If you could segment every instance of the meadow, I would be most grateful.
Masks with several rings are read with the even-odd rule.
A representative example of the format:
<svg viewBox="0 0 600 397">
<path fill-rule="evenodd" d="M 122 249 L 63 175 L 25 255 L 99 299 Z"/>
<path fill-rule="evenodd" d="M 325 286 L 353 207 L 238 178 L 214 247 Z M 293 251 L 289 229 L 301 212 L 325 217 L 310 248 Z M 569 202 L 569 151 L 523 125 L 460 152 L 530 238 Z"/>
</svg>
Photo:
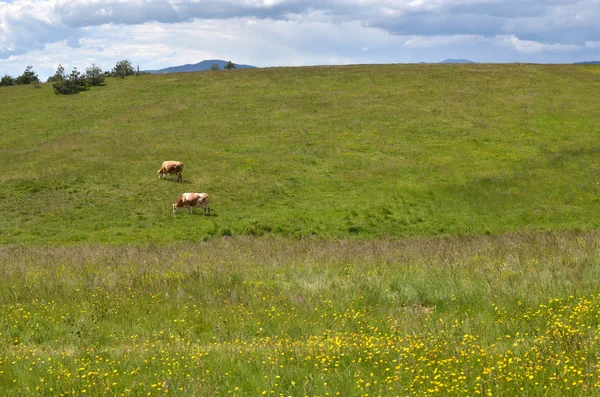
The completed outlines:
<svg viewBox="0 0 600 397">
<path fill-rule="evenodd" d="M 49 83 L 38 89 L 28 86 L 0 88 L 0 165 L 4 171 L 0 175 L 0 242 L 13 244 L 116 243 L 169 243 L 183 240 L 198 241 L 226 235 L 278 235 L 290 237 L 369 238 L 444 235 L 495 234 L 525 230 L 593 230 L 598 227 L 600 158 L 598 154 L 600 70 L 597 66 L 551 65 L 379 65 L 241 70 L 108 79 L 107 84 L 73 96 L 55 96 Z M 172 215 L 171 207 L 181 192 L 209 192 L 214 217 Z M 157 180 L 156 172 L 163 160 L 184 161 L 184 185 Z"/>
<path fill-rule="evenodd" d="M 65 396 L 103 395 L 260 396 L 345 396 L 478 395 L 579 396 L 600 395 L 600 336 L 597 331 L 600 324 L 600 235 L 596 233 L 549 233 L 459 238 L 418 238 L 398 240 L 295 240 L 267 237 L 244 237 L 164 247 L 148 246 L 0 247 L 0 388 L 5 396 L 30 395 Z"/>
<path fill-rule="evenodd" d="M 581 396 L 600 395 L 600 263 L 599 200 L 600 67 L 567 65 L 377 65 L 239 70 L 108 79 L 107 84 L 73 96 L 55 96 L 50 85 L 0 87 L 0 305 L 0 393 L 7 396 L 423 396 Z M 182 192 L 209 192 L 212 216 L 172 212 L 171 205 Z M 163 159 L 184 161 L 184 183 L 158 179 L 156 173 Z"/>
</svg>

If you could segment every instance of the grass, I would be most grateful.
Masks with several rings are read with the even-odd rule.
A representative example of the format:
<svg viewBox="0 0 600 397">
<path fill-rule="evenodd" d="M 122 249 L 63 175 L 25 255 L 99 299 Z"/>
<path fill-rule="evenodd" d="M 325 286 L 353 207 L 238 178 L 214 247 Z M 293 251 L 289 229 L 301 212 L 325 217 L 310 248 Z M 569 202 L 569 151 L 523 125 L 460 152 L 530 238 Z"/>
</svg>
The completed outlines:
<svg viewBox="0 0 600 397">
<path fill-rule="evenodd" d="M 339 240 L 331 241 L 247 237 L 165 247 L 155 246 L 0 247 L 0 386 L 5 396 L 24 395 L 224 395 L 360 396 L 385 395 L 600 395 L 599 339 L 600 297 L 597 285 L 600 278 L 599 234 L 595 233 L 527 233 L 495 237 L 429 238 L 376 241 Z"/>
<path fill-rule="evenodd" d="M 518 231 L 593 230 L 598 227 L 600 165 L 598 139 L 600 120 L 596 100 L 600 91 L 598 67 L 565 65 L 385 65 L 237 70 L 228 72 L 176 74 L 108 80 L 107 85 L 73 96 L 55 96 L 48 84 L 39 89 L 26 86 L 0 88 L 0 164 L 5 171 L 0 176 L 0 242 L 7 244 L 147 243 L 168 244 L 182 240 L 197 241 L 227 235 L 276 235 L 296 237 L 353 238 L 495 234 Z M 215 216 L 171 214 L 171 205 L 183 191 L 209 192 Z M 159 181 L 155 174 L 163 160 L 176 159 L 185 162 L 184 184 Z"/>
<path fill-rule="evenodd" d="M 0 88 L 0 280 L 0 389 L 5 396 L 274 395 L 278 396 L 479 395 L 600 396 L 600 295 L 599 194 L 600 67 L 565 65 L 474 65 L 383 65 L 242 70 L 109 79 L 107 85 L 73 96 L 54 96 L 50 86 Z M 183 192 L 209 192 L 212 216 L 171 213 L 171 204 Z M 183 160 L 185 183 L 158 180 L 156 171 L 164 160 Z"/>
</svg>

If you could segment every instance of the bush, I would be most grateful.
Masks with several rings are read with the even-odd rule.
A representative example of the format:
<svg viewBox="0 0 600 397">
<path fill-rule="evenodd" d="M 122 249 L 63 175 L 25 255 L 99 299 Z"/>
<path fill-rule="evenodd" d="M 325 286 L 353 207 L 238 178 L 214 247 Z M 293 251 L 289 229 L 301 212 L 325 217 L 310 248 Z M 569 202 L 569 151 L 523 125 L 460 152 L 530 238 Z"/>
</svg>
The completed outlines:
<svg viewBox="0 0 600 397">
<path fill-rule="evenodd" d="M 105 76 L 103 73 L 102 69 L 94 64 L 92 66 L 86 69 L 85 77 L 89 86 L 100 86 L 104 85 L 105 80 Z"/>
<path fill-rule="evenodd" d="M 68 95 L 75 94 L 88 89 L 88 84 L 84 75 L 82 75 L 75 67 L 70 75 L 63 80 L 53 83 L 53 87 L 55 94 L 60 95 Z"/>
<path fill-rule="evenodd" d="M 65 77 L 65 72 L 64 68 L 60 63 L 55 74 L 47 79 L 47 82 L 56 82 L 65 80 L 66 76 Z"/>
<path fill-rule="evenodd" d="M 31 84 L 39 81 L 39 79 L 36 73 L 32 71 L 32 66 L 27 66 L 23 74 L 17 77 L 15 81 L 16 85 Z"/>
<path fill-rule="evenodd" d="M 113 69 L 111 75 L 115 77 L 118 77 L 123 78 L 126 76 L 132 75 L 136 74 L 131 63 L 129 60 L 124 60 L 117 62 L 117 63 Z"/>
<path fill-rule="evenodd" d="M 10 86 L 15 85 L 15 78 L 12 77 L 7 74 L 0 79 L 0 86 Z"/>
</svg>

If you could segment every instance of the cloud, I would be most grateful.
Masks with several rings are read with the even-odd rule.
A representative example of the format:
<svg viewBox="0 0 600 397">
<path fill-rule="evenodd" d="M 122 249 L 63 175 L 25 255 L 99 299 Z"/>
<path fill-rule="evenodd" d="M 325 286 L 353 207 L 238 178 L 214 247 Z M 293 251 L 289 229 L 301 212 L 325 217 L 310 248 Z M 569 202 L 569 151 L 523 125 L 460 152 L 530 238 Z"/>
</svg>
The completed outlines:
<svg viewBox="0 0 600 397">
<path fill-rule="evenodd" d="M 42 49 L 46 43 L 57 41 L 66 40 L 70 43 L 75 46 L 81 34 L 78 30 L 74 30 L 64 26 L 54 18 L 51 12 L 49 12 L 46 5 L 31 1 L 16 3 L 0 3 L 0 58 L 5 58 L 12 55 L 19 54 L 32 50 Z"/>
<path fill-rule="evenodd" d="M 62 24 L 74 28 L 107 24 L 119 24 L 134 25 L 152 21 L 161 22 L 179 22 L 188 19 L 176 11 L 173 5 L 168 2 L 153 0 L 117 1 L 82 0 L 71 1 L 59 0 L 54 5 L 51 11 L 55 17 L 59 19 Z"/>
<path fill-rule="evenodd" d="M 301 23 L 293 21 L 257 20 L 253 18 L 239 18 L 230 20 L 199 20 L 177 23 L 148 23 L 140 25 L 104 25 L 86 28 L 85 36 L 80 39 L 78 50 L 73 52 L 66 40 L 48 44 L 44 48 L 13 56 L 0 61 L 0 74 L 8 73 L 12 75 L 21 74 L 25 65 L 33 65 L 36 72 L 44 79 L 53 74 L 60 62 L 68 72 L 75 65 L 81 70 L 93 63 L 109 71 L 119 59 L 129 59 L 143 70 L 148 70 L 189 63 L 195 63 L 207 59 L 223 59 L 258 66 L 295 66 L 325 64 L 384 63 L 411 61 L 400 54 L 389 49 L 400 48 L 405 38 L 389 35 L 379 29 L 367 28 L 356 22 L 338 26 L 322 22 Z M 365 46 L 369 51 L 360 51 Z"/>
<path fill-rule="evenodd" d="M 513 46 L 518 51 L 527 54 L 535 54 L 545 52 L 572 52 L 584 49 L 584 46 L 571 44 L 566 44 L 554 43 L 550 44 L 527 40 L 522 40 L 514 35 L 508 36 L 500 36 L 498 37 L 503 45 Z"/>
<path fill-rule="evenodd" d="M 10 32 L 28 19 L 57 28 L 46 32 L 48 39 L 65 34 L 64 29 L 113 24 L 135 25 L 150 22 L 174 23 L 185 22 L 197 19 L 222 19 L 245 18 L 280 20 L 303 20 L 318 15 L 329 22 L 338 24 L 358 21 L 365 26 L 379 28 L 392 34 L 405 35 L 481 35 L 492 37 L 498 34 L 514 34 L 527 39 L 532 39 L 527 35 L 546 34 L 576 31 L 587 40 L 596 40 L 600 32 L 597 22 L 600 18 L 600 0 L 397 0 L 230 0 L 50 0 L 44 1 L 16 0 L 12 3 L 0 3 L 0 25 Z"/>
<path fill-rule="evenodd" d="M 411 36 L 403 45 L 403 47 L 412 48 L 418 48 L 435 47 L 462 44 L 475 44 L 486 39 L 482 36 L 478 35 L 454 35 L 450 36 Z"/>
<path fill-rule="evenodd" d="M 593 49 L 600 49 L 600 41 L 595 41 L 597 42 L 591 41 L 587 41 L 584 43 L 585 47 Z"/>
<path fill-rule="evenodd" d="M 82 60 L 91 57 L 113 61 L 134 55 L 159 67 L 162 60 L 169 66 L 180 61 L 201 60 L 205 57 L 229 57 L 234 54 L 237 62 L 261 65 L 299 65 L 339 61 L 345 63 L 436 61 L 443 57 L 468 57 L 475 60 L 511 61 L 518 55 L 531 56 L 530 60 L 550 61 L 560 54 L 569 54 L 573 57 L 596 57 L 600 35 L 600 0 L 158 0 L 15 0 L 10 3 L 0 1 L 0 60 L 32 59 L 33 54 L 69 58 L 77 56 L 64 49 L 77 47 Z"/>
</svg>

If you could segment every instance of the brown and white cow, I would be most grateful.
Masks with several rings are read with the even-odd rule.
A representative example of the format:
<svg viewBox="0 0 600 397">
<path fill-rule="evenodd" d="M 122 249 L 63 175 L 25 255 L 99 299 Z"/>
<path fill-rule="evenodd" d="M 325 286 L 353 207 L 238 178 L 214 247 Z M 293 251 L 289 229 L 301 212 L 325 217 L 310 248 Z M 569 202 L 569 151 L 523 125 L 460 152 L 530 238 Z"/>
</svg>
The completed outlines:
<svg viewBox="0 0 600 397">
<path fill-rule="evenodd" d="M 183 181 L 181 172 L 182 173 L 184 166 L 183 162 L 177 161 L 163 161 L 161 168 L 157 172 L 159 179 L 167 178 L 166 177 L 167 174 L 176 175 L 178 176 L 178 181 Z"/>
<path fill-rule="evenodd" d="M 210 215 L 210 209 L 208 201 L 208 193 L 183 193 L 175 204 L 173 204 L 173 213 L 177 213 L 177 210 L 185 206 L 188 210 L 188 212 L 192 213 L 192 207 L 202 207 L 205 215 Z"/>
</svg>

